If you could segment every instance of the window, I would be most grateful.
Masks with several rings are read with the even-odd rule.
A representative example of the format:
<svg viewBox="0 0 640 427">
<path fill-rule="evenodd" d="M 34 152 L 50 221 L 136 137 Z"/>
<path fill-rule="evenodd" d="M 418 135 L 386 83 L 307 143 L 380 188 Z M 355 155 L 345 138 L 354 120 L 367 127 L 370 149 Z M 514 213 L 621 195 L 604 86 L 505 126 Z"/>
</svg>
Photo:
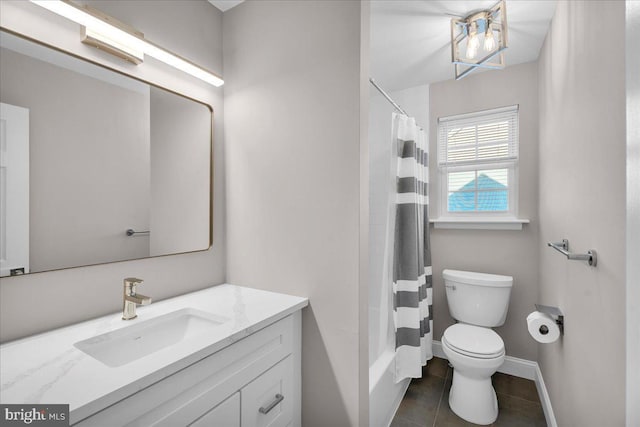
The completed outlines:
<svg viewBox="0 0 640 427">
<path fill-rule="evenodd" d="M 518 106 L 502 108 L 461 115 L 439 118 L 438 123 L 438 166 L 440 182 L 440 218 L 465 218 L 516 217 L 517 213 L 518 122 Z"/>
</svg>

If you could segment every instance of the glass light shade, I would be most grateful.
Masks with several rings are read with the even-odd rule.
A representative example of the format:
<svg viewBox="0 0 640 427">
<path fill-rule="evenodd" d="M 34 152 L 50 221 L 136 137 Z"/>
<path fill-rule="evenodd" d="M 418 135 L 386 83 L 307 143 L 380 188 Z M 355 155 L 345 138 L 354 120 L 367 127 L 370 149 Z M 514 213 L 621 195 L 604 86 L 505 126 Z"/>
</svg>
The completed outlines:
<svg viewBox="0 0 640 427">
<path fill-rule="evenodd" d="M 477 33 L 472 33 L 469 37 L 467 42 L 466 57 L 470 59 L 472 59 L 476 57 L 480 44 L 479 39 Z"/>
<path fill-rule="evenodd" d="M 496 46 L 496 43 L 495 38 L 493 32 L 490 28 L 488 28 L 486 34 L 485 32 L 484 45 L 484 49 L 485 51 L 490 52 L 494 50 Z"/>
</svg>

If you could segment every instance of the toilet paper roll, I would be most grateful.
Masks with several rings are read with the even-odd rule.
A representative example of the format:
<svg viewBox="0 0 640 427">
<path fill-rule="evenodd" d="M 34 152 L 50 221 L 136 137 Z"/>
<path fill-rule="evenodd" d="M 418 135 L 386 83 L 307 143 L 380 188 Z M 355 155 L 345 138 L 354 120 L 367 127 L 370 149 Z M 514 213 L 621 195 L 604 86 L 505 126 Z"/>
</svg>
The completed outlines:
<svg viewBox="0 0 640 427">
<path fill-rule="evenodd" d="M 556 341 L 560 335 L 560 330 L 554 319 L 547 314 L 539 311 L 534 311 L 527 316 L 527 325 L 530 335 L 537 341 L 541 343 L 551 343 Z"/>
</svg>

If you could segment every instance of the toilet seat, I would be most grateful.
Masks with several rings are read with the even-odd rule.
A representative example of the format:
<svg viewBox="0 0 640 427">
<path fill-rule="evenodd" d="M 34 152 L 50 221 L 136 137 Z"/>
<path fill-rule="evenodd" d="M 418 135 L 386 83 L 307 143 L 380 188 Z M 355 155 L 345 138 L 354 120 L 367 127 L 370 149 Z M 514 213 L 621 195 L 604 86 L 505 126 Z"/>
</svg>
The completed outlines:
<svg viewBox="0 0 640 427">
<path fill-rule="evenodd" d="M 494 331 L 488 328 L 465 324 L 456 324 L 447 328 L 444 333 L 442 340 L 447 344 L 449 348 L 457 353 L 474 358 L 485 359 L 490 359 L 500 357 L 505 354 L 504 343 L 500 336 Z"/>
</svg>

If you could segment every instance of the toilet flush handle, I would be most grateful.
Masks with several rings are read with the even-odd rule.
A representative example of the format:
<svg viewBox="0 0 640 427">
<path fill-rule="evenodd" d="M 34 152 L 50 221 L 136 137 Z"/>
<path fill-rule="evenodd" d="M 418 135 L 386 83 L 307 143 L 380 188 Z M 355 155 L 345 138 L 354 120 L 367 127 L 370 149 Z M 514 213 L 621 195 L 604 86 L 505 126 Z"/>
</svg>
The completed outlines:
<svg viewBox="0 0 640 427">
<path fill-rule="evenodd" d="M 445 285 L 446 288 L 450 288 L 450 289 L 455 291 L 456 290 L 456 286 L 454 285 Z"/>
</svg>

